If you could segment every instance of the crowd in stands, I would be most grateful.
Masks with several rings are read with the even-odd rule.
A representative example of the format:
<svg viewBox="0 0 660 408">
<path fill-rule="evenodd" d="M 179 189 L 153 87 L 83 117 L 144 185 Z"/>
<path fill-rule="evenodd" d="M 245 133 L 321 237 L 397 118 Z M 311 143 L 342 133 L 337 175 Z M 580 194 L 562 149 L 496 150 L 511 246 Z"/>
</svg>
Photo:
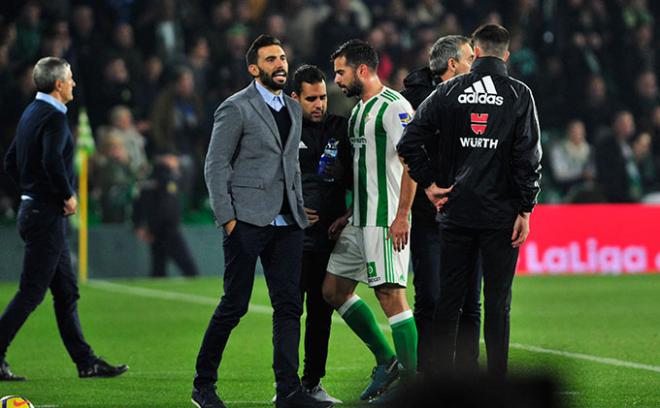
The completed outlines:
<svg viewBox="0 0 660 408">
<path fill-rule="evenodd" d="M 158 155 L 175 154 L 178 159 L 186 211 L 209 211 L 203 177 L 203 163 L 211 129 L 213 112 L 222 100 L 250 82 L 243 55 L 256 35 L 267 32 L 283 40 L 291 72 L 302 63 L 316 64 L 333 78 L 329 56 L 342 42 L 355 37 L 368 40 L 380 53 L 379 75 L 390 88 L 403 89 L 403 79 L 410 70 L 428 63 L 428 48 L 438 37 L 449 34 L 468 34 L 485 21 L 503 24 L 512 33 L 510 73 L 532 87 L 538 108 L 545 152 L 541 202 L 635 202 L 656 200 L 660 189 L 660 47 L 656 46 L 660 31 L 660 2 L 651 0 L 98 0 L 4 0 L 0 6 L 0 155 L 7 151 L 23 108 L 33 99 L 32 66 L 41 56 L 65 57 L 71 64 L 77 85 L 74 100 L 69 106 L 69 116 L 74 134 L 82 109 L 88 114 L 97 148 L 92 160 L 90 185 L 95 211 L 102 222 L 123 222 L 130 220 L 132 204 Z M 0 217 L 12 218 L 18 195 L 12 182 L 0 171 Z M 330 87 L 330 111 L 346 115 L 352 104 L 334 86 Z"/>
</svg>

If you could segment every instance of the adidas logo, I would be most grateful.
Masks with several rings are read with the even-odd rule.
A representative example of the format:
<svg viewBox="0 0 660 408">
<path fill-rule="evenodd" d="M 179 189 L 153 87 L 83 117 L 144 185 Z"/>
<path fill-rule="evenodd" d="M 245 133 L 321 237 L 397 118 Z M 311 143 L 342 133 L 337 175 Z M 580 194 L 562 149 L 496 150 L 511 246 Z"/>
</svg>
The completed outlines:
<svg viewBox="0 0 660 408">
<path fill-rule="evenodd" d="M 473 83 L 470 87 L 466 88 L 458 98 L 459 103 L 464 104 L 485 104 L 501 106 L 504 101 L 503 97 L 498 95 L 491 76 L 486 76 L 481 79 Z"/>
</svg>

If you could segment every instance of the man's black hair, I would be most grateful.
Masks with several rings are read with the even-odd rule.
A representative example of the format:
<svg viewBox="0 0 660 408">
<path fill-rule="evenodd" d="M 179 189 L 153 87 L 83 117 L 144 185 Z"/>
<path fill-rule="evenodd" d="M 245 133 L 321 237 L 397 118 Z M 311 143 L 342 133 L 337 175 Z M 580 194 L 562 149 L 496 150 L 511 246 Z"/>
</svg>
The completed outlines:
<svg viewBox="0 0 660 408">
<path fill-rule="evenodd" d="M 379 63 L 379 59 L 376 51 L 366 42 L 356 39 L 352 39 L 341 45 L 331 56 L 331 62 L 340 57 L 345 57 L 348 66 L 355 68 L 362 64 L 366 65 L 371 69 L 375 71 L 377 68 Z"/>
<path fill-rule="evenodd" d="M 262 34 L 254 40 L 247 51 L 245 56 L 247 65 L 257 64 L 258 58 L 258 50 L 265 47 L 269 46 L 274 45 L 282 46 L 281 42 L 276 38 L 272 36 L 266 34 Z"/>
<path fill-rule="evenodd" d="M 305 64 L 296 69 L 294 73 L 293 80 L 292 91 L 299 95 L 301 94 L 302 88 L 302 83 L 316 84 L 326 80 L 325 75 L 317 66 Z"/>
<path fill-rule="evenodd" d="M 502 26 L 497 24 L 485 24 L 476 29 L 472 35 L 474 46 L 478 46 L 488 55 L 503 57 L 507 52 L 510 40 L 510 35 L 508 30 Z"/>
</svg>

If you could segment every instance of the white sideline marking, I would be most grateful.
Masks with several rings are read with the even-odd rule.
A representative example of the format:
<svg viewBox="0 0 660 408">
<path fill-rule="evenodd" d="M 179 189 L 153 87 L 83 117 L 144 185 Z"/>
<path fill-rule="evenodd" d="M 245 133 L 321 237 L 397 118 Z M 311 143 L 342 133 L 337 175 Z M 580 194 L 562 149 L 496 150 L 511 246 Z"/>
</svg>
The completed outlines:
<svg viewBox="0 0 660 408">
<path fill-rule="evenodd" d="M 120 284 L 101 280 L 93 280 L 88 282 L 88 285 L 97 288 L 116 293 L 133 294 L 139 296 L 167 300 L 174 300 L 203 305 L 218 305 L 219 299 L 200 296 L 167 291 Z M 272 308 L 267 306 L 250 304 L 248 309 L 259 313 L 272 313 Z"/>
<path fill-rule="evenodd" d="M 656 366 L 632 362 L 610 358 L 594 356 L 586 354 L 569 352 L 558 350 L 548 349 L 540 347 L 515 343 L 511 343 L 509 347 L 521 350 L 532 352 L 549 354 L 598 363 L 621 367 L 631 368 L 650 371 L 660 373 L 660 366 Z"/>
<path fill-rule="evenodd" d="M 168 300 L 176 300 L 191 303 L 207 305 L 217 305 L 220 299 L 192 295 L 166 291 L 158 289 L 152 289 L 133 286 L 100 280 L 93 280 L 88 282 L 88 286 L 116 293 L 129 294 L 145 297 Z M 602 357 L 579 353 L 569 352 L 516 343 L 510 343 L 511 348 L 530 352 L 548 354 L 588 361 L 611 366 L 630 368 L 660 373 L 660 366 L 649 365 L 611 358 Z M 259 313 L 272 314 L 272 307 L 261 305 L 249 304 L 249 310 Z M 344 320 L 333 315 L 333 323 L 345 324 Z M 385 324 L 378 324 L 385 331 L 391 331 L 390 326 Z"/>
</svg>

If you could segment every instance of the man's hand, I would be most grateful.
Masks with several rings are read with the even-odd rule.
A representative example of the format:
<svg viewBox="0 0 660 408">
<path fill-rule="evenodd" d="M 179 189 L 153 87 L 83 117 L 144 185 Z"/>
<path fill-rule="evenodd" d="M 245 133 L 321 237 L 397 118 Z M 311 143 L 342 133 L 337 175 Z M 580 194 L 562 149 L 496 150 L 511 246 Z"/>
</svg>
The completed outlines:
<svg viewBox="0 0 660 408">
<path fill-rule="evenodd" d="M 529 234 L 530 230 L 529 220 L 530 218 L 530 213 L 523 213 L 518 215 L 514 223 L 512 236 L 511 238 L 513 247 L 516 248 L 520 247 L 526 240 Z"/>
<path fill-rule="evenodd" d="M 69 216 L 75 214 L 77 209 L 77 200 L 74 194 L 69 199 L 64 201 L 64 206 L 63 210 L 64 216 Z"/>
<path fill-rule="evenodd" d="M 406 246 L 408 242 L 408 234 L 410 227 L 407 214 L 401 214 L 397 213 L 397 215 L 394 220 L 389 229 L 387 239 L 393 239 L 393 246 L 394 250 L 398 252 L 403 250 Z"/>
<path fill-rule="evenodd" d="M 348 220 L 350 215 L 346 215 L 336 219 L 330 226 L 328 229 L 328 238 L 334 241 L 338 239 L 345 226 L 348 224 Z"/>
<path fill-rule="evenodd" d="M 229 221 L 224 225 L 225 232 L 227 233 L 227 236 L 230 236 L 232 233 L 236 225 L 237 221 L 238 220 L 234 219 Z"/>
<path fill-rule="evenodd" d="M 150 232 L 148 228 L 142 226 L 135 229 L 135 232 L 138 238 L 144 242 L 150 244 L 153 242 L 153 236 Z"/>
<path fill-rule="evenodd" d="M 448 200 L 448 195 L 453 189 L 453 185 L 448 188 L 441 188 L 437 186 L 434 181 L 430 186 L 425 189 L 425 193 L 431 202 L 436 208 L 439 212 Z"/>
<path fill-rule="evenodd" d="M 304 207 L 305 215 L 306 213 L 310 226 L 314 225 L 319 220 L 319 216 L 317 211 L 306 207 Z"/>
</svg>

